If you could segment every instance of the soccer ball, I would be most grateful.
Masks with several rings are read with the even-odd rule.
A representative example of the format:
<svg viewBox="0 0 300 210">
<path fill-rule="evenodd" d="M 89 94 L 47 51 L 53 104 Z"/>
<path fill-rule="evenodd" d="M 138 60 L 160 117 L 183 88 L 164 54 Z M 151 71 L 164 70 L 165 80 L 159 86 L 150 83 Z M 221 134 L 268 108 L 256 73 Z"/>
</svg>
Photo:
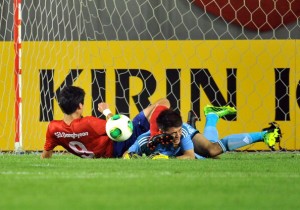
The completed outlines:
<svg viewBox="0 0 300 210">
<path fill-rule="evenodd" d="M 132 135 L 133 131 L 133 126 L 132 122 L 127 116 L 120 114 L 116 114 L 107 120 L 106 127 L 106 132 L 109 137 L 113 140 L 119 142 L 127 140 Z"/>
</svg>

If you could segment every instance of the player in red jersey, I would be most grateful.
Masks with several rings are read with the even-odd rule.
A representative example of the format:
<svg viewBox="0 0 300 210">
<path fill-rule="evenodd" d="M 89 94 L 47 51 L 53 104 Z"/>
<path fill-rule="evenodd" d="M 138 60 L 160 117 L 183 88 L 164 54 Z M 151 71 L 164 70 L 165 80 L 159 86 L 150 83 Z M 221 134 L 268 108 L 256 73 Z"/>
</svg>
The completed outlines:
<svg viewBox="0 0 300 210">
<path fill-rule="evenodd" d="M 46 135 L 46 140 L 44 145 L 44 149 L 40 158 L 51 158 L 55 147 L 57 146 L 61 146 L 69 152 L 82 158 L 106 158 L 121 157 L 124 152 L 131 146 L 139 135 L 149 130 L 150 129 L 149 120 L 152 113 L 157 105 L 170 106 L 168 99 L 160 99 L 154 104 L 149 106 L 138 114 L 133 120 L 134 132 L 130 139 L 123 142 L 115 142 L 108 138 L 105 130 L 106 120 L 100 119 L 96 117 L 90 116 L 83 117 L 82 115 L 84 106 L 84 99 L 85 93 L 82 88 L 73 86 L 66 86 L 61 92 L 58 97 L 58 102 L 60 107 L 64 114 L 63 120 L 54 120 L 49 123 Z M 104 114 L 108 118 L 112 116 L 112 114 L 107 104 L 102 102 L 98 104 L 98 110 Z"/>
</svg>

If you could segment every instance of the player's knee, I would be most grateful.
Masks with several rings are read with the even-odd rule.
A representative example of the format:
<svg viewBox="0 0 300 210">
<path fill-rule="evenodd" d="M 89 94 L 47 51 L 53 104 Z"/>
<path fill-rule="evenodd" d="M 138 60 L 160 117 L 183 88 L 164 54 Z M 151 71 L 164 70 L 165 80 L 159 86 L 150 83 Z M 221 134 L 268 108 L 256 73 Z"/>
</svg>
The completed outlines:
<svg viewBox="0 0 300 210">
<path fill-rule="evenodd" d="M 209 147 L 208 148 L 208 153 L 210 157 L 215 157 L 221 154 L 222 153 L 222 149 L 218 143 L 216 141 L 215 143 L 211 143 Z"/>
<path fill-rule="evenodd" d="M 168 99 L 164 98 L 162 98 L 161 100 L 160 98 L 159 105 L 161 105 L 165 106 L 169 108 L 170 107 L 170 103 Z"/>
</svg>

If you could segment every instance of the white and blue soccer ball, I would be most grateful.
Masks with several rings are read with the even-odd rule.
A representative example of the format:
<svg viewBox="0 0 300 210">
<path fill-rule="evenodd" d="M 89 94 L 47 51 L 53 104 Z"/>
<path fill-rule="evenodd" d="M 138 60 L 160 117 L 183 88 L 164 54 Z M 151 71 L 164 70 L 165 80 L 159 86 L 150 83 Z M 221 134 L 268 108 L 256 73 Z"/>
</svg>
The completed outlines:
<svg viewBox="0 0 300 210">
<path fill-rule="evenodd" d="M 117 114 L 115 115 L 114 115 L 107 120 L 106 127 L 106 132 L 110 139 L 111 139 L 118 142 L 124 141 L 130 138 L 133 132 L 133 124 L 131 120 L 125 115 L 121 114 Z"/>
</svg>

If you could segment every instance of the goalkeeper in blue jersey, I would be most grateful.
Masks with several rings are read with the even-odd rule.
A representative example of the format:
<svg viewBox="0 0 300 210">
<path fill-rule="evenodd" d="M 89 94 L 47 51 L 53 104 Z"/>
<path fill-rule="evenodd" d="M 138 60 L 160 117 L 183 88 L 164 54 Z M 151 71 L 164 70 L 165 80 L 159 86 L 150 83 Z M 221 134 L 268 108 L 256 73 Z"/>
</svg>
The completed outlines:
<svg viewBox="0 0 300 210">
<path fill-rule="evenodd" d="M 231 151 L 250 144 L 263 141 L 273 150 L 276 142 L 279 142 L 281 137 L 281 131 L 278 125 L 274 122 L 270 123 L 270 127 L 266 128 L 259 132 L 244 133 L 229 135 L 219 140 L 218 133 L 216 125 L 220 117 L 227 115 L 236 113 L 236 109 L 229 106 L 218 107 L 210 106 L 206 106 L 204 110 L 206 118 L 206 122 L 203 134 L 188 124 L 182 122 L 182 118 L 179 113 L 170 109 L 165 109 L 158 114 L 156 119 L 156 124 L 158 132 L 153 135 L 153 131 L 149 131 L 139 136 L 137 140 L 123 156 L 126 160 L 133 157 L 144 154 L 148 156 L 164 158 L 175 157 L 181 159 L 195 159 L 210 157 L 215 157 L 227 151 Z"/>
</svg>

